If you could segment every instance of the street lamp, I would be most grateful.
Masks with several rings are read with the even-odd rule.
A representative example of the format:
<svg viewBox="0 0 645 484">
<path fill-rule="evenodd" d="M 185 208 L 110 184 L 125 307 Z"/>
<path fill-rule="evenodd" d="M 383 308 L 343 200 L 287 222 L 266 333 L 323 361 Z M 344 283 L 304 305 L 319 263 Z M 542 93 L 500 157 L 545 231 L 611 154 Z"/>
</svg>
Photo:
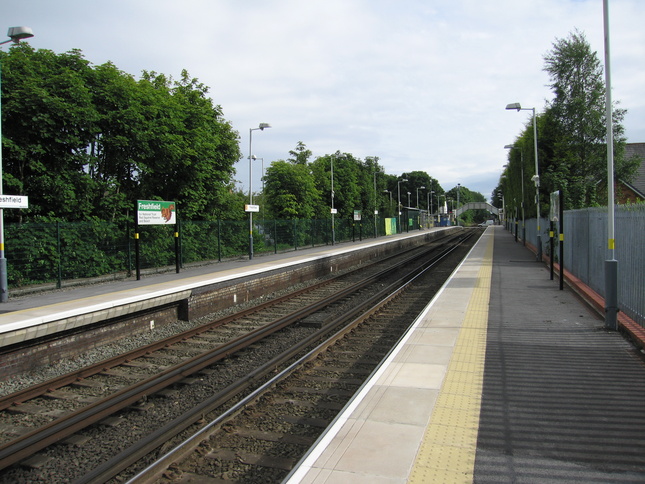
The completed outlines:
<svg viewBox="0 0 645 484">
<path fill-rule="evenodd" d="M 419 191 L 420 189 L 424 189 L 426 188 L 425 186 L 421 186 L 421 187 L 416 188 L 416 206 L 418 210 L 419 208 Z"/>
<path fill-rule="evenodd" d="M 402 179 L 397 182 L 398 200 L 398 223 L 399 227 L 398 228 L 397 233 L 399 233 L 398 230 L 401 230 L 401 203 L 400 186 L 401 182 L 405 182 L 409 181 L 406 179 Z"/>
<path fill-rule="evenodd" d="M 3 208 L 0 206 L 0 303 L 8 302 L 8 289 L 7 262 L 5 255 L 4 222 L 4 217 Z M 20 41 L 34 36 L 32 29 L 28 27 L 23 26 L 19 27 L 9 27 L 7 35 L 10 39 L 0 43 L 2 45 L 10 42 L 19 43 Z M 2 138 L 1 121 L 1 65 L 0 68 L 0 199 L 3 194 L 2 148 L 1 140 Z"/>
<path fill-rule="evenodd" d="M 249 215 L 249 259 L 253 259 L 253 211 L 257 211 L 253 205 L 252 190 L 252 161 L 258 158 L 252 155 L 252 132 L 255 130 L 260 130 L 262 131 L 266 128 L 271 128 L 270 124 L 266 123 L 260 123 L 258 128 L 250 128 L 249 147 L 249 204 L 247 208 Z"/>
<path fill-rule="evenodd" d="M 260 160 L 261 162 L 261 170 L 262 192 L 262 201 L 261 199 L 262 207 L 262 212 L 263 222 L 264 220 L 264 209 L 265 199 L 264 195 L 265 191 L 264 170 L 264 159 L 261 157 L 257 157 L 254 155 L 252 155 L 253 160 Z"/>
<path fill-rule="evenodd" d="M 533 120 L 534 142 L 535 173 L 532 179 L 534 181 L 536 189 L 536 204 L 537 226 L 537 258 L 540 262 L 542 259 L 542 249 L 540 229 L 540 217 L 539 194 L 538 144 L 537 137 L 536 114 L 535 108 L 522 108 L 520 103 L 511 103 L 506 106 L 506 110 L 528 110 L 532 111 Z"/>
<path fill-rule="evenodd" d="M 526 243 L 526 235 L 525 220 L 524 201 L 525 197 L 524 196 L 524 185 L 523 162 L 523 149 L 512 144 L 509 144 L 504 146 L 505 149 L 514 149 L 512 148 L 520 149 L 521 159 L 521 192 L 522 198 L 521 202 L 522 222 L 522 235 L 523 245 L 527 244 Z"/>
</svg>

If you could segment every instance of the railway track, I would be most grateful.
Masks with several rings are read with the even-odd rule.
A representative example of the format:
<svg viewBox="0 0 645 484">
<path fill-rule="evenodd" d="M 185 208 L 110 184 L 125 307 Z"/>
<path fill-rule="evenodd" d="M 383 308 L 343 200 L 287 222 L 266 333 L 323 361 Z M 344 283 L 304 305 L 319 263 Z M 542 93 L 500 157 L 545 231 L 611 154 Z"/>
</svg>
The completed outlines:
<svg viewBox="0 0 645 484">
<path fill-rule="evenodd" d="M 50 466 L 45 456 L 60 454 L 66 448 L 73 448 L 74 453 L 83 454 L 84 438 L 93 440 L 103 433 L 119 435 L 117 421 L 136 422 L 132 415 L 153 415 L 159 411 L 159 421 L 171 422 L 153 432 L 134 431 L 122 453 L 100 465 L 84 463 L 73 478 L 84 475 L 79 482 L 103 482 L 140 459 L 150 459 L 149 452 L 172 440 L 173 436 L 195 426 L 207 414 L 252 391 L 253 385 L 260 385 L 274 372 L 314 344 L 339 323 L 329 324 L 360 305 L 358 301 L 383 298 L 382 288 L 401 276 L 402 269 L 411 264 L 411 259 L 389 261 L 394 267 L 384 270 L 374 268 L 364 269 L 369 275 L 355 273 L 300 291 L 294 299 L 281 298 L 218 321 L 140 350 L 135 354 L 124 355 L 45 384 L 18 395 L 0 398 L 0 428 L 5 429 L 0 447 L 0 479 L 52 482 L 39 470 Z M 37 428 L 11 439 L 11 433 L 21 433 L 16 422 Z M 184 398 L 184 390 L 189 388 L 200 397 Z M 35 456 L 45 463 L 40 466 L 26 460 Z M 237 368 L 240 361 L 252 360 L 249 367 Z M 161 411 L 162 403 L 180 408 Z M 179 416 L 192 415 L 180 423 Z M 217 383 L 210 382 L 215 375 Z"/>
</svg>

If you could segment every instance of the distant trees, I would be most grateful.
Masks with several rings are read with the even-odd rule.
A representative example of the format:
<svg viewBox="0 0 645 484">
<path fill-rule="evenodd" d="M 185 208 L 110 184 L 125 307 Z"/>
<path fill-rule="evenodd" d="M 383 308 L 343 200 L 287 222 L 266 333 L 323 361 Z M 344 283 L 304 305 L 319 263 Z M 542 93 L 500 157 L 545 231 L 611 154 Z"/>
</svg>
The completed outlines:
<svg viewBox="0 0 645 484">
<path fill-rule="evenodd" d="M 377 157 L 366 157 L 363 161 L 348 153 L 337 152 L 318 157 L 310 162 L 311 153 L 303 142 L 298 142 L 297 147 L 290 152 L 291 157 L 286 161 L 282 160 L 274 161 L 267 170 L 264 178 L 266 200 L 269 217 L 290 219 L 301 218 L 314 218 L 325 219 L 330 218 L 332 191 L 332 163 L 333 165 L 333 193 L 334 207 L 339 218 L 352 219 L 354 211 L 360 211 L 364 217 L 373 217 L 375 209 L 381 218 L 395 217 L 397 213 L 398 191 L 400 186 L 402 206 L 408 207 L 408 191 L 410 191 L 410 206 L 428 211 L 430 202 L 435 213 L 439 198 L 444 196 L 444 191 L 439 182 L 424 172 L 419 171 L 404 173 L 399 177 L 386 174 Z M 462 193 L 468 198 L 472 192 L 462 186 Z M 477 193 L 473 199 L 484 200 L 483 195 Z M 419 199 L 417 207 L 417 189 L 419 189 Z"/>
<path fill-rule="evenodd" d="M 223 117 L 221 109 L 206 96 L 209 89 L 183 71 L 178 81 L 153 72 L 144 72 L 139 81 L 109 63 L 94 67 L 76 50 L 60 55 L 47 50 L 35 50 L 27 44 L 19 44 L 2 53 L 4 179 L 6 193 L 29 195 L 30 209 L 11 212 L 32 220 L 84 220 L 92 218 L 119 220 L 130 216 L 134 200 L 153 198 L 178 201 L 183 218 L 211 218 L 227 210 L 233 186 L 233 165 L 241 156 L 238 143 L 239 135 Z"/>
</svg>

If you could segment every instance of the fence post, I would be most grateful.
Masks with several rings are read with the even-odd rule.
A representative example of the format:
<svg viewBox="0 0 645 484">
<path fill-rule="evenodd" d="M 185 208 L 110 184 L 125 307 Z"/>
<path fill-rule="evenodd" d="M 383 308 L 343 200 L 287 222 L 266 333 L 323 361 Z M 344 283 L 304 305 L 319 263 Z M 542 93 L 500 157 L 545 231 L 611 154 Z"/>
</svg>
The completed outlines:
<svg viewBox="0 0 645 484">
<path fill-rule="evenodd" d="M 550 226 L 549 231 L 550 263 L 550 280 L 554 280 L 554 260 L 555 256 L 554 251 L 554 223 L 552 219 L 549 222 Z"/>
</svg>

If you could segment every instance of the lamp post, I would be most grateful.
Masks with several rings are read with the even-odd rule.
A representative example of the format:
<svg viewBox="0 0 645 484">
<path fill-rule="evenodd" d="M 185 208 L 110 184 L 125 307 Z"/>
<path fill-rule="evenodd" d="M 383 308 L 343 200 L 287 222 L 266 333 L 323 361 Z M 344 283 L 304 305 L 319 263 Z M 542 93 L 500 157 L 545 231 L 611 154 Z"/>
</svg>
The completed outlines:
<svg viewBox="0 0 645 484">
<path fill-rule="evenodd" d="M 334 217 L 335 213 L 334 202 L 334 178 L 333 167 L 334 155 L 332 154 L 330 158 L 331 168 L 331 218 L 332 240 L 332 245 L 336 244 L 335 243 L 335 230 Z"/>
<path fill-rule="evenodd" d="M 611 93 L 611 79 L 610 46 L 609 13 L 608 0 L 603 0 L 604 59 L 605 63 L 605 82 L 606 86 L 605 93 L 607 156 L 608 220 L 607 229 L 608 251 L 609 255 L 605 262 L 605 328 L 612 330 L 617 330 L 618 296 L 618 262 L 615 257 L 615 208 L 614 191 L 613 112 Z"/>
<path fill-rule="evenodd" d="M 460 204 L 460 183 L 458 183 L 457 188 L 457 210 L 459 210 Z M 457 215 L 456 222 L 457 220 L 457 225 L 460 226 L 459 218 Z"/>
<path fill-rule="evenodd" d="M 506 106 L 506 110 L 528 110 L 532 111 L 533 122 L 534 140 L 535 175 L 532 178 L 535 184 L 536 190 L 536 210 L 537 226 L 536 224 L 537 232 L 537 257 L 538 261 L 542 261 L 542 249 L 540 229 L 540 216 L 539 193 L 539 176 L 538 153 L 537 131 L 536 120 L 536 113 L 535 108 L 522 108 L 520 103 L 511 103 Z"/>
<path fill-rule="evenodd" d="M 262 192 L 262 199 L 261 201 L 262 205 L 261 212 L 262 210 L 263 224 L 264 222 L 264 207 L 265 201 L 264 194 L 265 190 L 264 173 L 264 165 L 263 158 L 256 157 L 255 155 L 252 155 L 253 160 L 260 160 L 261 162 L 261 170 Z"/>
<path fill-rule="evenodd" d="M 511 144 L 503 146 L 506 149 L 514 149 L 512 148 L 520 149 L 521 159 L 521 165 L 520 163 L 521 171 L 521 197 L 522 195 L 521 203 L 522 225 L 522 235 L 523 245 L 526 245 L 526 235 L 525 220 L 524 201 L 525 197 L 524 196 L 524 185 L 523 162 L 523 149 Z"/>
<path fill-rule="evenodd" d="M 419 190 L 421 189 L 423 189 L 427 188 L 425 186 L 421 186 L 416 188 L 416 208 L 419 209 Z"/>
<path fill-rule="evenodd" d="M 391 213 L 392 211 L 392 202 L 393 204 L 392 197 L 392 191 L 386 189 L 386 190 L 383 191 L 383 193 L 389 193 L 390 203 L 389 208 Z"/>
<path fill-rule="evenodd" d="M 401 203 L 400 186 L 401 182 L 406 182 L 409 180 L 405 179 L 402 179 L 397 182 L 398 200 L 398 224 L 399 226 L 396 233 L 400 233 L 397 231 L 401 230 Z"/>
<path fill-rule="evenodd" d="M 377 217 L 378 213 L 377 204 L 376 180 L 376 176 L 378 172 L 374 172 L 373 175 L 374 200 L 374 236 L 376 239 L 377 235 Z"/>
<path fill-rule="evenodd" d="M 5 257 L 4 218 L 3 208 L 0 207 L 0 303 L 8 302 L 8 288 L 7 261 Z M 17 43 L 24 39 L 30 38 L 34 36 L 32 29 L 28 27 L 22 26 L 20 27 L 9 27 L 7 35 L 10 39 L 0 43 L 2 45 L 10 42 Z M 2 140 L 1 119 L 1 65 L 0 67 L 0 198 L 3 194 L 2 147 L 1 138 Z"/>
<path fill-rule="evenodd" d="M 429 213 L 431 218 L 431 222 L 430 227 L 434 227 L 434 220 L 433 201 L 432 199 L 435 192 L 434 190 L 430 190 L 428 193 L 428 201 Z"/>
<path fill-rule="evenodd" d="M 252 155 L 252 132 L 255 130 L 260 130 L 262 131 L 266 128 L 272 128 L 268 123 L 260 123 L 258 128 L 250 128 L 249 145 L 249 205 L 247 210 L 249 214 L 249 259 L 251 260 L 253 257 L 253 214 L 254 206 L 253 208 L 252 187 L 252 161 L 258 158 Z"/>
</svg>

